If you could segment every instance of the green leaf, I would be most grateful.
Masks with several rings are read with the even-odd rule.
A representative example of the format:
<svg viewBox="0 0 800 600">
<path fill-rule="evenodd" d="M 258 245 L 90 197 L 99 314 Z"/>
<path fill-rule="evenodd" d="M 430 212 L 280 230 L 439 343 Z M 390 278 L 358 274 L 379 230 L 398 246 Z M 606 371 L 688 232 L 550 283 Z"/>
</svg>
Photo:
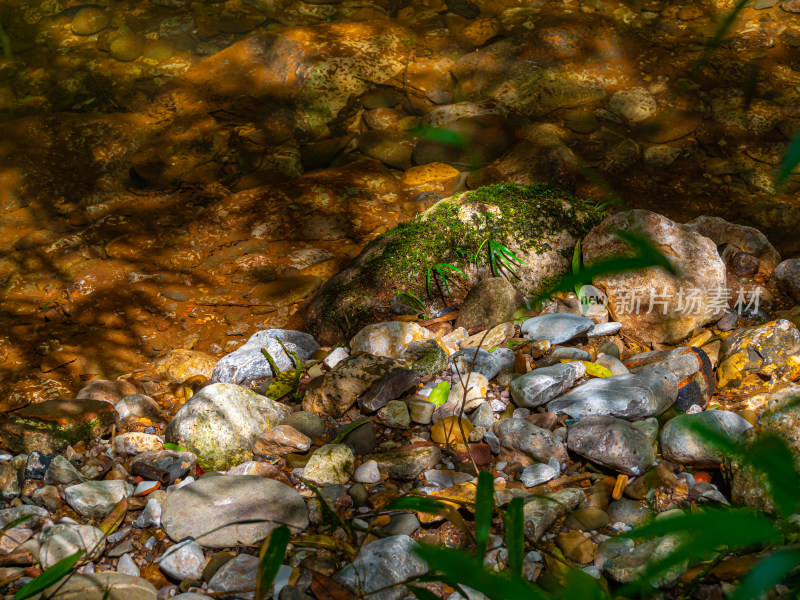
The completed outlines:
<svg viewBox="0 0 800 600">
<path fill-rule="evenodd" d="M 797 165 L 800 164 L 800 134 L 796 133 L 789 144 L 776 173 L 774 181 L 774 185 L 776 189 L 780 189 L 786 182 Z"/>
<path fill-rule="evenodd" d="M 493 600 L 545 600 L 549 597 L 536 587 L 521 579 L 513 579 L 501 574 L 494 573 L 484 569 L 482 563 L 475 557 L 465 552 L 460 550 L 422 544 L 418 544 L 412 551 L 425 561 L 430 568 L 440 572 L 443 581 L 453 586 L 464 585 L 483 593 Z"/>
<path fill-rule="evenodd" d="M 60 560 L 41 574 L 26 584 L 15 593 L 14 600 L 24 600 L 33 596 L 53 585 L 59 581 L 68 574 L 77 563 L 83 554 L 83 549 Z"/>
<path fill-rule="evenodd" d="M 268 591 L 273 582 L 284 559 L 290 538 L 290 529 L 283 525 L 274 529 L 270 534 L 268 539 L 263 543 L 267 545 L 262 551 L 262 555 L 259 563 L 257 579 L 256 600 L 264 600 L 267 596 Z"/>
<path fill-rule="evenodd" d="M 400 291 L 396 290 L 396 295 L 399 297 L 405 297 L 410 300 L 414 303 L 416 303 L 421 310 L 421 312 L 425 312 L 427 309 L 425 305 L 420 298 L 411 292 L 405 291 Z"/>
<path fill-rule="evenodd" d="M 494 509 L 494 481 L 492 475 L 489 471 L 483 470 L 479 472 L 475 503 L 475 534 L 478 558 L 482 561 L 485 555 L 491 528 L 492 517 Z"/>
<path fill-rule="evenodd" d="M 26 514 L 10 522 L 2 527 L 2 532 L 8 531 L 30 519 L 35 515 L 30 514 Z"/>
<path fill-rule="evenodd" d="M 509 504 L 506 510 L 505 519 L 505 540 L 508 556 L 508 562 L 512 577 L 521 578 L 524 555 L 524 520 L 523 515 L 524 499 L 520 497 L 513 499 Z"/>
<path fill-rule="evenodd" d="M 178 451 L 186 451 L 186 449 L 176 444 L 172 443 L 164 443 L 163 447 L 167 450 Z"/>
<path fill-rule="evenodd" d="M 450 384 L 446 381 L 441 382 L 433 389 L 428 397 L 428 401 L 432 403 L 436 406 L 439 406 L 447 402 L 450 391 Z"/>
<path fill-rule="evenodd" d="M 464 134 L 452 130 L 440 128 L 420 127 L 409 129 L 410 134 L 423 140 L 430 141 L 452 146 L 456 148 L 464 148 L 469 142 L 469 138 Z"/>
<path fill-rule="evenodd" d="M 745 575 L 729 600 L 753 600 L 760 597 L 775 585 L 779 583 L 793 570 L 800 564 L 800 550 L 785 548 L 776 552 L 764 560 L 760 562 Z"/>
</svg>

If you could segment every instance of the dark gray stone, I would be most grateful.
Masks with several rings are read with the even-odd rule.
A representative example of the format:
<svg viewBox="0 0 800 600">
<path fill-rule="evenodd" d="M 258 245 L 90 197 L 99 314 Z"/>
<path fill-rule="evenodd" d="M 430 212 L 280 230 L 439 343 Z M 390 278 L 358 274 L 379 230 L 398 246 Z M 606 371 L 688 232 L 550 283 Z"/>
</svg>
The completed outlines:
<svg viewBox="0 0 800 600">
<path fill-rule="evenodd" d="M 648 437 L 628 422 L 608 416 L 587 416 L 570 425 L 567 430 L 567 445 L 570 450 L 592 461 L 627 475 L 636 476 L 643 474 L 653 463 L 655 459 L 652 442 Z"/>
<path fill-rule="evenodd" d="M 560 464 L 565 464 L 567 457 L 566 449 L 551 431 L 536 426 L 523 419 L 512 419 L 502 419 L 494 423 L 490 431 L 495 435 L 500 445 L 510 450 L 521 452 L 538 461 L 546 463 L 553 457 Z"/>
<path fill-rule="evenodd" d="M 375 381 L 358 399 L 358 403 L 361 409 L 368 412 L 374 412 L 385 406 L 391 401 L 396 399 L 412 388 L 416 387 L 420 380 L 420 375 L 411 369 L 394 369 Z"/>
<path fill-rule="evenodd" d="M 532 370 L 526 374 L 516 379 L 511 383 L 510 392 L 517 406 L 522 407 L 534 408 L 545 404 L 569 389 L 585 374 L 585 366 L 580 362 L 570 362 Z"/>
<path fill-rule="evenodd" d="M 475 284 L 468 293 L 459 309 L 459 313 L 455 326 L 470 329 L 482 326 L 489 327 L 511 321 L 518 307 L 522 302 L 522 297 L 514 288 L 512 284 L 504 277 L 491 277 Z"/>
<path fill-rule="evenodd" d="M 719 447 L 704 438 L 702 432 L 692 427 L 707 428 L 735 443 L 745 431 L 753 427 L 750 423 L 735 413 L 722 410 L 713 410 L 694 414 L 679 415 L 667 422 L 662 429 L 660 437 L 662 456 L 674 462 L 688 467 L 701 468 L 718 468 L 726 457 Z"/>
</svg>

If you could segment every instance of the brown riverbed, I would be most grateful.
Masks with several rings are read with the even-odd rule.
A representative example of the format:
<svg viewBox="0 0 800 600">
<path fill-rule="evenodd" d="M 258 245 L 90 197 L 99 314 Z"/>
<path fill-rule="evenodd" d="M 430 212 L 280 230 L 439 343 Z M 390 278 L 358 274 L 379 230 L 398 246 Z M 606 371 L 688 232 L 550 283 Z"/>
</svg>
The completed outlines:
<svg viewBox="0 0 800 600">
<path fill-rule="evenodd" d="M 174 348 L 191 348 L 222 356 L 260 328 L 285 326 L 303 301 L 375 236 L 456 191 L 498 181 L 543 182 L 564 186 L 583 197 L 618 198 L 620 206 L 650 208 L 681 221 L 709 213 L 762 228 L 786 258 L 799 254 L 797 181 L 775 193 L 771 178 L 800 117 L 800 3 L 761 1 L 743 11 L 722 46 L 697 66 L 732 2 L 554 2 L 506 0 L 454 4 L 357 0 L 327 3 L 261 0 L 68 3 L 55 0 L 7 0 L 0 14 L 10 56 L 0 60 L 0 369 L 7 408 L 48 397 L 67 396 L 93 378 L 145 372 L 153 360 Z M 457 145 L 440 143 L 442 127 Z"/>
</svg>

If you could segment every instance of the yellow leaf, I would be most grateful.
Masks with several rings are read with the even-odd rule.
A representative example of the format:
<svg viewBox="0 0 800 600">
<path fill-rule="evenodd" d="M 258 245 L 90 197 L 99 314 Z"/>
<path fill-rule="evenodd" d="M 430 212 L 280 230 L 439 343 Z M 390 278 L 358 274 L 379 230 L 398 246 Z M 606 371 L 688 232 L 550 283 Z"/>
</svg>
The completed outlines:
<svg viewBox="0 0 800 600">
<path fill-rule="evenodd" d="M 307 535 L 302 535 L 297 537 L 292 540 L 292 544 L 296 546 L 300 546 L 324 549 L 341 553 L 347 556 L 348 560 L 353 560 L 356 555 L 356 551 L 350 544 L 345 541 L 328 535 L 318 534 L 311 534 Z"/>
<path fill-rule="evenodd" d="M 574 362 L 581 362 L 585 366 L 587 374 L 593 377 L 603 378 L 612 376 L 612 372 L 608 369 L 596 363 L 591 362 L 587 361 L 573 361 L 569 359 L 562 359 L 561 362 L 563 363 Z"/>
<path fill-rule="evenodd" d="M 126 498 L 124 498 L 117 503 L 112 511 L 104 519 L 100 525 L 100 530 L 107 536 L 114 532 L 124 520 L 128 507 L 128 502 Z"/>
</svg>

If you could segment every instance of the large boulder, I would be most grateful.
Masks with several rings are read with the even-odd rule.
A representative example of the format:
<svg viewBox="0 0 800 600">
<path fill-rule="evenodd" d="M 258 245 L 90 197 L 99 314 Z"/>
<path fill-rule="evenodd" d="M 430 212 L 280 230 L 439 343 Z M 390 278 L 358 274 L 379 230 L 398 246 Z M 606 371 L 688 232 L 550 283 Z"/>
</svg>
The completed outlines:
<svg viewBox="0 0 800 600">
<path fill-rule="evenodd" d="M 387 307 L 399 289 L 427 299 L 429 309 L 441 308 L 463 298 L 474 283 L 492 275 L 488 257 L 488 240 L 504 243 L 524 264 L 513 267 L 520 280 L 507 273 L 521 292 L 538 291 L 548 281 L 570 269 L 569 251 L 580 237 L 601 220 L 602 213 L 560 190 L 543 186 L 506 184 L 486 187 L 440 201 L 415 220 L 403 223 L 368 245 L 350 265 L 325 283 L 302 311 L 296 314 L 294 325 L 309 330 L 320 343 L 331 344 L 375 321 L 376 312 Z M 449 296 L 442 299 L 438 293 L 427 296 L 426 273 L 439 263 L 453 264 L 462 269 L 470 280 L 457 276 L 445 268 L 444 272 L 453 275 L 448 282 Z M 484 256 L 477 268 L 462 257 L 474 255 Z M 432 277 L 440 277 L 432 270 Z"/>
<path fill-rule="evenodd" d="M 588 266 L 615 255 L 630 254 L 631 249 L 614 234 L 619 230 L 645 235 L 666 255 L 679 274 L 674 276 L 659 267 L 598 277 L 593 280 L 594 284 L 604 290 L 608 297 L 610 311 L 615 320 L 622 323 L 624 329 L 641 342 L 675 344 L 689 336 L 695 328 L 703 326 L 719 318 L 727 306 L 725 265 L 713 241 L 693 231 L 689 228 L 650 211 L 636 209 L 611 216 L 588 234 L 583 242 L 583 257 Z"/>
<path fill-rule="evenodd" d="M 666 423 L 661 431 L 660 438 L 662 455 L 673 462 L 692 468 L 719 468 L 725 457 L 725 452 L 704 435 L 704 430 L 708 430 L 733 442 L 738 442 L 741 434 L 753 427 L 750 423 L 735 413 L 722 410 L 714 410 L 699 413 L 679 415 Z"/>
<path fill-rule="evenodd" d="M 608 416 L 590 416 L 581 419 L 568 427 L 567 444 L 569 449 L 595 462 L 619 472 L 634 476 L 642 475 L 654 463 L 655 457 L 652 441 L 641 431 L 628 422 Z"/>
<path fill-rule="evenodd" d="M 170 422 L 165 433 L 166 441 L 176 444 L 197 455 L 199 464 L 206 470 L 224 470 L 252 458 L 252 449 L 257 439 L 270 428 L 279 424 L 293 412 L 290 408 L 248 389 L 230 383 L 217 383 L 204 388 L 183 405 Z"/>
</svg>

